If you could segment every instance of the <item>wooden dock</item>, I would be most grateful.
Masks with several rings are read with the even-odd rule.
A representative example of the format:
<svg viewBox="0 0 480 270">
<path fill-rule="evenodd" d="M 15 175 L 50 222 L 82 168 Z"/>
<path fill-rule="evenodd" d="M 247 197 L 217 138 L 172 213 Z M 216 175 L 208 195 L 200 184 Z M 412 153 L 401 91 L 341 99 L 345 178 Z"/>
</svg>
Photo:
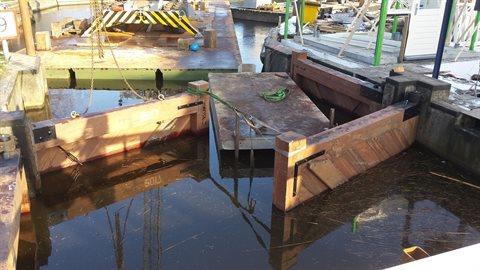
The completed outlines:
<svg viewBox="0 0 480 270">
<path fill-rule="evenodd" d="M 286 73 L 231 73 L 227 74 L 209 74 L 210 91 L 261 121 L 260 125 L 262 134 L 255 133 L 244 121 L 240 120 L 238 141 L 239 149 L 273 149 L 275 137 L 279 134 L 291 130 L 309 136 L 322 131 L 329 126 L 329 121 L 326 117 Z M 229 108 L 215 100 L 211 105 L 212 113 L 212 119 L 219 150 L 235 150 L 236 114 Z M 276 102 L 269 102 L 262 98 L 259 93 L 266 91 L 275 91 L 281 88 L 286 88 L 290 92 L 284 101 Z"/>
</svg>

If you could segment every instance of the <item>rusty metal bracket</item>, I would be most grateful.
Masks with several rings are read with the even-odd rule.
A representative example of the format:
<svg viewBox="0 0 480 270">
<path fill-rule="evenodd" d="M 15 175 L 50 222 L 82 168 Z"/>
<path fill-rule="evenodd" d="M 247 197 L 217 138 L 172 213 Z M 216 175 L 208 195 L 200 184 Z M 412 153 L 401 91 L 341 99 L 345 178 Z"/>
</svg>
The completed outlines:
<svg viewBox="0 0 480 270">
<path fill-rule="evenodd" d="M 205 102 L 201 101 L 196 101 L 198 102 L 195 102 L 183 105 L 177 107 L 178 110 L 188 108 L 202 105 Z"/>
<path fill-rule="evenodd" d="M 34 143 L 39 143 L 55 139 L 57 138 L 56 133 L 55 126 L 53 125 L 51 126 L 46 126 L 35 128 L 33 130 Z"/>
</svg>

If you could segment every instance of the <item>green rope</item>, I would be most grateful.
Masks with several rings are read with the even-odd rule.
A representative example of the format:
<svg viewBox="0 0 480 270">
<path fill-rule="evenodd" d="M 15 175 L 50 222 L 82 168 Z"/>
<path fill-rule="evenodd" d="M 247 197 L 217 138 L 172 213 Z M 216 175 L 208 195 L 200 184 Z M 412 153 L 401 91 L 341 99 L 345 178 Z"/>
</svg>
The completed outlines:
<svg viewBox="0 0 480 270">
<path fill-rule="evenodd" d="M 202 90 L 189 87 L 186 90 L 187 93 L 194 95 L 201 96 L 208 95 L 212 97 L 214 99 L 220 102 L 229 108 L 233 110 L 239 111 L 237 108 L 227 101 L 221 98 L 217 95 L 211 92 L 207 89 L 208 90 Z"/>
<path fill-rule="evenodd" d="M 288 96 L 289 92 L 290 91 L 286 88 L 279 88 L 278 90 L 274 91 L 265 91 L 258 94 L 266 100 L 266 101 L 273 102 L 279 102 L 283 100 Z"/>
<path fill-rule="evenodd" d="M 193 95 L 200 96 L 209 95 L 215 100 L 223 104 L 232 110 L 234 113 L 245 121 L 245 123 L 257 133 L 262 135 L 262 132 L 256 127 L 256 123 L 260 124 L 265 127 L 277 133 L 281 133 L 278 130 L 268 125 L 252 115 L 245 112 L 239 109 L 227 101 L 223 99 L 217 95 L 213 93 L 208 90 L 202 90 L 189 87 L 186 90 L 186 92 Z M 285 98 L 289 91 L 287 91 L 284 97 Z"/>
</svg>

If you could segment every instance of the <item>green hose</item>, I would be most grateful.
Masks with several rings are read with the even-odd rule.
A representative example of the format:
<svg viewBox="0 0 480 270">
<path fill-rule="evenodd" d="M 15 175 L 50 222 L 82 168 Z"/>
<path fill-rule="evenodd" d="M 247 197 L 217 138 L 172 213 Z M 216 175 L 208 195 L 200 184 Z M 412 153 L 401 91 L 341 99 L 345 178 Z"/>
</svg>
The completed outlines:
<svg viewBox="0 0 480 270">
<path fill-rule="evenodd" d="M 283 100 L 288 96 L 289 92 L 290 91 L 286 88 L 280 88 L 276 91 L 267 91 L 259 93 L 259 95 L 265 99 L 266 101 L 273 102 L 279 102 Z"/>
</svg>

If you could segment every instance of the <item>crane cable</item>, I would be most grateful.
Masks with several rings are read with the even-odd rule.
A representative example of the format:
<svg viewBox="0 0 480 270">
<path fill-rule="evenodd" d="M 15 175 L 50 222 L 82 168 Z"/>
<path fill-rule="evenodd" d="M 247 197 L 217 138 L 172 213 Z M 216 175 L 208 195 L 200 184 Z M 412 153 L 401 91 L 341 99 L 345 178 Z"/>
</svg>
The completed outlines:
<svg viewBox="0 0 480 270">
<path fill-rule="evenodd" d="M 95 28 L 90 36 L 91 50 L 91 67 L 89 97 L 88 103 L 82 115 L 86 114 L 91 106 L 93 98 L 94 82 L 94 40 L 93 33 L 97 32 L 96 44 L 97 42 L 98 54 L 99 58 L 104 58 L 104 53 L 103 44 L 101 39 L 102 33 L 104 33 L 105 39 L 113 59 L 118 71 L 121 76 L 124 83 L 131 92 L 137 97 L 145 101 L 149 100 L 149 98 L 143 96 L 138 93 L 132 86 L 128 81 L 120 66 L 112 48 L 112 45 L 108 36 L 106 27 L 103 21 L 103 14 L 102 16 L 103 5 L 99 5 L 98 0 L 90 0 L 90 7 L 92 19 L 92 24 Z M 71 111 L 71 117 L 74 118 L 81 116 L 76 111 Z M 160 94 L 156 97 L 160 100 L 164 100 L 164 95 Z"/>
</svg>

